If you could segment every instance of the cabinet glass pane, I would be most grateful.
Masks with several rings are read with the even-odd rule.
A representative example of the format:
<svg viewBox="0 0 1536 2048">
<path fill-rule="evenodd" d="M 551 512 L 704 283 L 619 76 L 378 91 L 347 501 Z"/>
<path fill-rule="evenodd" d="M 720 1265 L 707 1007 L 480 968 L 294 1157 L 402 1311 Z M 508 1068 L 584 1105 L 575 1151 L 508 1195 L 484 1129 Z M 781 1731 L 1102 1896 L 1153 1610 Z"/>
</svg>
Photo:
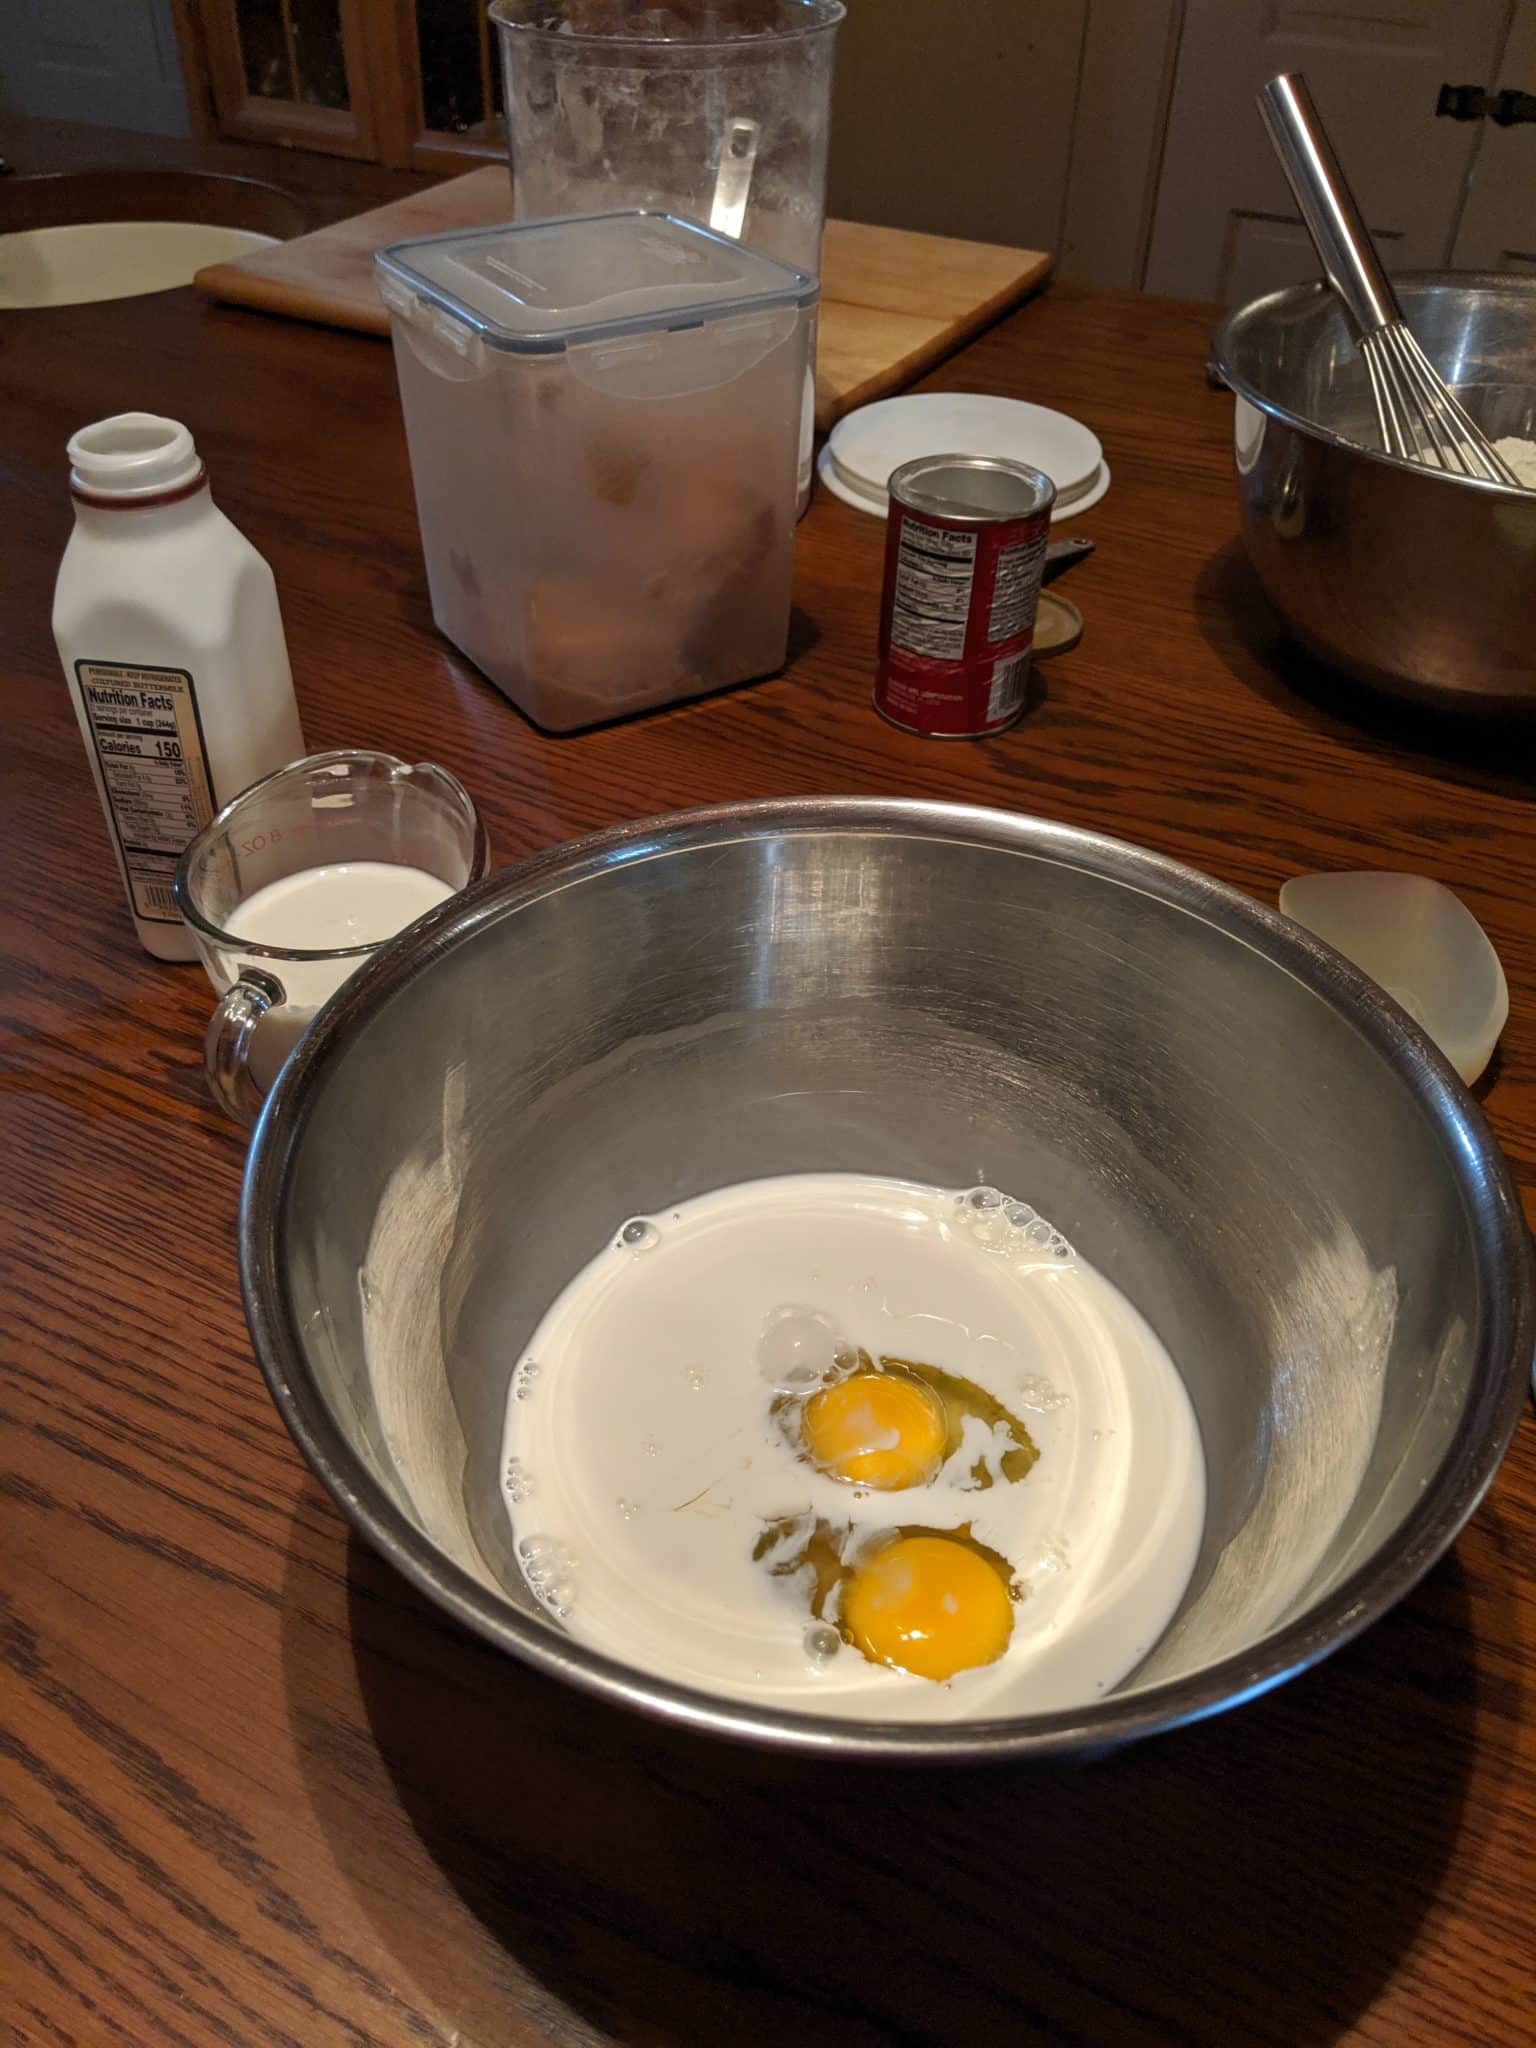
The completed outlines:
<svg viewBox="0 0 1536 2048">
<path fill-rule="evenodd" d="M 292 23 L 294 57 L 298 75 L 298 98 L 307 104 L 346 110 L 350 101 L 340 18 L 340 0 L 287 0 Z"/>
<path fill-rule="evenodd" d="M 247 91 L 253 96 L 287 100 L 293 98 L 293 86 L 281 0 L 237 0 L 236 10 Z"/>
<path fill-rule="evenodd" d="M 442 133 L 465 133 L 486 119 L 480 19 L 484 0 L 418 0 L 417 15 L 424 129 Z"/>
<path fill-rule="evenodd" d="M 236 0 L 236 16 L 247 90 L 252 96 L 334 109 L 347 109 L 350 104 L 340 17 L 340 0 Z"/>
</svg>

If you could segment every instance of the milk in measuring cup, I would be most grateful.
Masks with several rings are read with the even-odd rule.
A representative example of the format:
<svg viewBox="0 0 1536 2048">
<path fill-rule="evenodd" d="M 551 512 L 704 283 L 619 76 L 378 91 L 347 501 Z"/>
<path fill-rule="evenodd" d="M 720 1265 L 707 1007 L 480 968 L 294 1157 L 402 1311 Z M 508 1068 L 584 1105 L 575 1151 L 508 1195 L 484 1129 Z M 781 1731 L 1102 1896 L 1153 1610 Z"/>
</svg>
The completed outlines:
<svg viewBox="0 0 1536 2048">
<path fill-rule="evenodd" d="M 420 868 L 392 862 L 358 861 L 304 869 L 269 883 L 241 902 L 227 918 L 228 935 L 280 950 L 287 956 L 379 945 L 454 893 L 447 881 Z M 362 956 L 348 952 L 337 958 L 253 957 L 250 964 L 269 970 L 284 988 L 285 1005 L 268 1013 L 257 1031 L 253 1067 L 266 1087 L 318 1009 L 362 963 Z"/>
</svg>

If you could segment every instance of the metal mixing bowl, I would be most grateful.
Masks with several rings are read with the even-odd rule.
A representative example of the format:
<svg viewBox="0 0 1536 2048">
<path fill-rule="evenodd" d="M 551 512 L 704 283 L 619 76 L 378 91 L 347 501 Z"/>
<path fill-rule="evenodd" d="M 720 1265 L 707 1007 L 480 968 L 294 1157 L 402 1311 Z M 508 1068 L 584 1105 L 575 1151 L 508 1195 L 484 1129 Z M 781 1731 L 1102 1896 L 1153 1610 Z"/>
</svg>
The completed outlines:
<svg viewBox="0 0 1536 2048">
<path fill-rule="evenodd" d="M 1312 1663 L 1381 1614 L 1444 1552 L 1488 1485 L 1517 1418 L 1536 1331 L 1529 1240 L 1504 1166 L 1467 1094 L 1399 1009 L 1302 929 L 1214 881 L 1137 848 L 1034 820 L 943 804 L 824 799 L 722 808 L 624 827 L 498 873 L 435 912 L 358 971 L 303 1039 L 264 1111 L 250 1159 L 241 1224 L 243 1282 L 254 1343 L 278 1406 L 312 1466 L 356 1526 L 436 1603 L 494 1643 L 561 1679 L 687 1725 L 810 1751 L 921 1759 L 1092 1751 L 1232 1705 Z M 1182 1368 L 1200 1420 L 1208 1468 L 1208 1521 L 1192 1587 L 1165 1638 L 1117 1691 L 1073 1712 L 952 1725 L 847 1722 L 720 1702 L 598 1656 L 533 1607 L 512 1560 L 497 1463 L 510 1371 L 550 1299 L 624 1219 L 746 1177 L 838 1168 L 1014 1191 L 1038 1205 L 1145 1312 Z"/>
<path fill-rule="evenodd" d="M 1420 468 L 1375 451 L 1377 430 L 1366 372 L 1338 299 L 1320 282 L 1281 290 L 1229 314 L 1215 335 L 1215 364 L 1237 395 L 1235 434 L 1239 497 L 1247 548 L 1267 595 L 1298 639 L 1319 657 L 1373 687 L 1442 708 L 1507 714 L 1536 712 L 1536 494 Z M 1536 278 L 1474 273 L 1419 273 L 1394 279 L 1408 320 L 1429 356 L 1487 436 L 1536 438 Z"/>
</svg>

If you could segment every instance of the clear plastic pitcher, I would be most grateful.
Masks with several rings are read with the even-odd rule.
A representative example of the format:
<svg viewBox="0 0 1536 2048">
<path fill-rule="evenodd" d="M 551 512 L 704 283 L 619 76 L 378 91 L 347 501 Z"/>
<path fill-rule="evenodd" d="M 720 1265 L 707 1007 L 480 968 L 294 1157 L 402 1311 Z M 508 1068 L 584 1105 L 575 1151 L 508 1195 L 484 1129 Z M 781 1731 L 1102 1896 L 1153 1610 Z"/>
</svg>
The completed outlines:
<svg viewBox="0 0 1536 2048">
<path fill-rule="evenodd" d="M 634 206 L 662 209 L 719 229 L 813 276 L 820 273 L 835 32 L 846 11 L 840 0 L 673 0 L 665 7 L 634 0 L 495 0 L 489 12 L 500 33 L 509 146 L 518 219 L 540 219 Z"/>
</svg>

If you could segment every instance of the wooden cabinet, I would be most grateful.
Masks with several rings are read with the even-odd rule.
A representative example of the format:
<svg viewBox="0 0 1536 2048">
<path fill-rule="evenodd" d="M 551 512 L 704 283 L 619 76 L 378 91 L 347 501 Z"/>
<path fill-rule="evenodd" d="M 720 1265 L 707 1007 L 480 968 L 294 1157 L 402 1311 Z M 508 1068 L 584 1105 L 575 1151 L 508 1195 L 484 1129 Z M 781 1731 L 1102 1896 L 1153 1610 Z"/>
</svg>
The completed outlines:
<svg viewBox="0 0 1536 2048">
<path fill-rule="evenodd" d="M 189 97 L 199 104 L 207 128 L 226 137 L 315 150 L 421 171 L 449 171 L 504 151 L 499 58 L 483 0 L 181 0 L 179 28 Z"/>
</svg>

